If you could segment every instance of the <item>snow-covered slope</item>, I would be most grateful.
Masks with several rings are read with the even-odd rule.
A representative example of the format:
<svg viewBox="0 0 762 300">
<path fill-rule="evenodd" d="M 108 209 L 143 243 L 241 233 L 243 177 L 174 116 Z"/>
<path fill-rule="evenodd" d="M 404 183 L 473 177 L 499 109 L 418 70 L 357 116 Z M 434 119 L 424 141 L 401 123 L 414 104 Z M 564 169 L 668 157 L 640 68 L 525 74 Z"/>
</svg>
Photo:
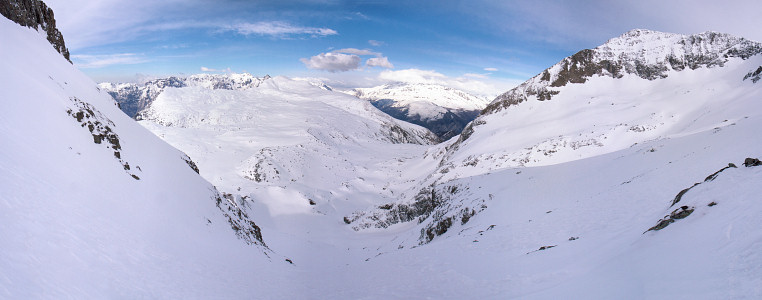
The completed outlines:
<svg viewBox="0 0 762 300">
<path fill-rule="evenodd" d="M 191 161 L 186 155 L 168 145 L 122 113 L 109 95 L 98 90 L 96 84 L 76 69 L 49 45 L 44 34 L 0 18 L 0 57 L 0 80 L 3 84 L 0 94 L 6 105 L 0 113 L 0 259 L 0 299 L 197 298 L 234 297 L 257 298 L 257 291 L 233 288 L 246 284 L 259 273 L 257 265 L 270 264 L 267 254 L 277 262 L 286 264 L 263 245 L 258 227 L 246 216 L 250 211 L 219 194 L 213 186 L 197 174 Z"/>
<path fill-rule="evenodd" d="M 419 183 L 419 194 L 347 216 L 351 227 L 361 232 L 369 229 L 405 227 L 390 246 L 380 247 L 378 261 L 421 267 L 444 263 L 450 279 L 462 283 L 455 289 L 438 290 L 450 298 L 471 297 L 537 299 L 574 298 L 756 298 L 762 296 L 758 279 L 762 271 L 756 249 L 762 244 L 762 236 L 756 230 L 762 208 L 758 200 L 762 167 L 741 165 L 749 157 L 760 157 L 762 146 L 758 129 L 762 124 L 762 89 L 751 79 L 762 64 L 758 43 L 711 32 L 692 37 L 636 30 L 584 54 L 596 58 L 599 49 L 618 60 L 620 73 L 608 73 L 605 68 L 589 69 L 585 66 L 606 65 L 600 60 L 583 60 L 571 57 L 500 97 L 455 140 L 432 148 L 426 155 L 440 160 L 437 169 Z M 692 57 L 703 57 L 698 64 L 685 53 L 683 62 L 696 67 L 670 68 L 653 77 L 627 66 L 655 69 L 664 53 L 682 53 L 680 49 L 697 49 Z M 575 78 L 553 87 L 558 78 Z M 617 54 L 608 51 L 623 43 Z M 406 249 L 419 254 L 406 256 Z"/>
<path fill-rule="evenodd" d="M 369 101 L 375 106 L 393 117 L 426 127 L 439 136 L 443 141 L 460 133 L 467 123 L 473 120 L 478 114 L 490 102 L 485 98 L 475 96 L 463 91 L 435 84 L 425 84 L 395 83 L 369 88 L 359 88 L 347 91 L 347 93 Z"/>
<path fill-rule="evenodd" d="M 265 81 L 257 89 L 237 90 L 213 90 L 200 87 L 168 88 L 140 116 L 141 124 L 191 156 L 198 164 L 202 175 L 225 192 L 263 199 L 272 199 L 274 207 L 289 205 L 311 212 L 311 204 L 319 210 L 336 210 L 332 202 L 348 193 L 367 190 L 378 191 L 391 183 L 385 170 L 397 168 L 400 151 L 424 152 L 426 148 L 421 146 L 433 143 L 437 138 L 429 131 L 421 127 L 397 120 L 381 112 L 365 101 L 340 93 L 321 89 L 307 82 L 276 77 Z M 392 197 L 389 190 L 384 197 Z"/>
<path fill-rule="evenodd" d="M 490 109 L 457 138 L 439 145 L 419 145 L 433 138 L 422 128 L 393 120 L 362 100 L 285 78 L 271 78 L 255 89 L 213 90 L 206 87 L 167 87 L 145 113 L 141 124 L 190 155 L 199 167 L 120 113 L 114 102 L 55 52 L 38 33 L 0 19 L 1 39 L 13 41 L 0 49 L 0 55 L 19 59 L 1 61 L 0 81 L 10 85 L 0 92 L 9 101 L 0 115 L 0 208 L 0 298 L 235 298 L 292 299 L 296 298 L 383 299 L 619 299 L 713 299 L 762 297 L 761 219 L 762 167 L 749 157 L 762 157 L 760 89 L 754 79 L 762 65 L 760 55 L 718 57 L 722 64 L 664 71 L 664 76 L 644 78 L 637 73 L 593 73 L 582 82 L 543 87 L 553 92 L 551 101 L 538 101 L 536 93 L 519 102 Z M 268 246 L 246 245 L 257 232 L 248 220 L 256 220 Z M 654 51 L 650 45 L 619 50 L 617 57 Z M 194 172 L 194 168 L 225 192 L 222 197 Z M 639 46 L 637 38 L 622 43 Z"/>
<path fill-rule="evenodd" d="M 99 88 L 109 93 L 119 104 L 121 109 L 129 116 L 134 118 L 151 104 L 165 88 L 172 87 L 202 87 L 210 89 L 216 89 L 239 90 L 257 87 L 264 81 L 270 78 L 269 75 L 259 78 L 247 73 L 233 73 L 231 74 L 198 74 L 186 77 L 172 77 L 150 80 L 139 84 L 133 83 L 100 83 Z"/>
<path fill-rule="evenodd" d="M 747 111 L 758 104 L 759 86 L 747 78 L 762 65 L 762 44 L 723 34 L 711 32 L 687 36 L 643 30 L 633 30 L 592 50 L 584 50 L 562 61 L 528 81 L 496 98 L 448 150 L 447 163 L 454 169 L 467 164 L 468 174 L 482 173 L 497 168 L 554 164 L 598 155 L 623 149 L 643 141 L 680 136 L 727 126 L 747 116 Z"/>
</svg>

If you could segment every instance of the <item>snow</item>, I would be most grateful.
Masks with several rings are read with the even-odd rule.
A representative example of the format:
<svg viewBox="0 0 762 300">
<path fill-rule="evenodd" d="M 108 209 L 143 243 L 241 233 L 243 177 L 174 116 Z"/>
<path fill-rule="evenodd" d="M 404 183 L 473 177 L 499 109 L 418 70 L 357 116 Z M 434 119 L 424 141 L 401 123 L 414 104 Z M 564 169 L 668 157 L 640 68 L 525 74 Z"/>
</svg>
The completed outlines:
<svg viewBox="0 0 762 300">
<path fill-rule="evenodd" d="M 222 293 L 244 297 L 255 297 L 256 291 L 230 291 L 234 286 L 246 283 L 242 278 L 258 266 L 269 263 L 263 248 L 246 244 L 237 238 L 215 203 L 215 188 L 199 176 L 184 162 L 182 153 L 166 144 L 123 114 L 108 94 L 99 92 L 94 83 L 65 60 L 34 31 L 0 17 L 0 29 L 4 42 L 0 54 L 11 59 L 3 60 L 0 80 L 5 84 L 1 92 L 8 105 L 0 112 L 0 135 L 3 141 L 0 151 L 0 216 L 2 222 L 0 234 L 0 298 L 156 298 L 216 297 Z M 70 109 L 77 110 L 75 98 L 93 106 L 100 121 L 106 123 L 109 119 L 121 145 L 121 159 L 132 167 L 128 173 L 106 143 L 96 144 L 89 130 L 66 112 Z"/>
<path fill-rule="evenodd" d="M 9 99 L 0 114 L 0 265 L 0 298 L 158 298 L 287 299 L 298 298 L 383 299 L 504 299 L 611 298 L 756 299 L 762 297 L 761 220 L 762 166 L 743 167 L 744 157 L 762 157 L 759 129 L 762 125 L 759 88 L 742 77 L 762 64 L 760 56 L 730 59 L 724 66 L 672 72 L 664 79 L 594 77 L 583 84 L 567 84 L 549 102 L 532 99 L 477 119 L 469 139 L 425 146 L 427 131 L 384 115 L 363 100 L 283 77 L 270 78 L 254 89 L 213 90 L 203 86 L 164 89 L 139 124 L 120 112 L 111 98 L 60 56 L 34 31 L 0 18 L 3 45 L 0 56 L 15 58 L 1 62 L 2 99 Z M 445 201 L 423 220 L 355 230 L 358 223 L 384 220 L 387 204 L 411 203 L 419 191 L 432 185 Z M 212 184 L 231 195 L 233 204 L 260 226 L 267 248 L 238 239 L 215 202 L 218 195 Z M 93 114 L 119 135 L 121 159 L 114 156 L 114 145 L 94 143 L 89 129 L 66 111 L 87 104 L 98 110 Z M 457 215 L 465 207 L 478 212 L 463 223 L 458 217 L 447 231 L 422 244 L 422 232 L 441 218 Z M 694 213 L 658 231 L 646 231 L 682 205 L 694 208 Z M 366 212 L 363 219 L 346 225 L 343 218 L 355 212 Z M 199 165 L 200 177 L 185 163 L 183 151 Z M 700 181 L 673 207 L 674 195 Z M 708 182 L 705 177 L 729 165 L 735 163 Z"/>
<path fill-rule="evenodd" d="M 387 99 L 394 100 L 392 107 L 405 107 L 409 108 L 408 115 L 419 115 L 422 120 L 439 119 L 449 110 L 481 110 L 489 104 L 489 100 L 485 98 L 472 95 L 466 92 L 435 84 L 430 84 L 418 83 L 414 84 L 404 83 L 395 83 L 369 88 L 358 88 L 346 92 L 362 99 L 371 100 L 382 100 Z"/>
</svg>

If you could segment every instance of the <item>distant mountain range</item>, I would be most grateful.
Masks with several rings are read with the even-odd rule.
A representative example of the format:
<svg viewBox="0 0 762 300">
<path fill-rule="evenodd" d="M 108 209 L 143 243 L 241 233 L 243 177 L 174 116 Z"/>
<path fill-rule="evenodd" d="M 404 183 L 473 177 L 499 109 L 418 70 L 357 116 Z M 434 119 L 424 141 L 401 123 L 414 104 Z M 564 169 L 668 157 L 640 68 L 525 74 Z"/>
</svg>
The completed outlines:
<svg viewBox="0 0 762 300">
<path fill-rule="evenodd" d="M 476 117 L 483 108 L 489 103 L 488 99 L 472 95 L 466 92 L 436 84 L 410 83 L 395 83 L 369 88 L 358 88 L 347 91 L 347 93 L 369 101 L 375 106 L 386 113 L 398 119 L 410 122 L 428 128 L 444 141 L 460 133 L 466 125 Z"/>
<path fill-rule="evenodd" d="M 443 141 L 459 134 L 468 123 L 474 119 L 489 102 L 486 98 L 475 96 L 463 91 L 435 84 L 418 84 L 397 83 L 368 88 L 358 88 L 342 92 L 368 101 L 382 111 L 397 119 L 409 122 L 429 129 Z M 233 74 L 199 74 L 186 77 L 171 77 L 151 80 L 141 83 L 101 83 L 98 87 L 110 94 L 119 104 L 121 109 L 130 117 L 141 119 L 140 114 L 167 88 L 178 88 L 199 86 L 210 89 L 240 90 L 258 87 L 264 81 L 270 79 L 269 75 L 257 77 L 247 73 Z M 328 91 L 335 90 L 322 82 L 310 82 L 315 86 Z"/>
<path fill-rule="evenodd" d="M 186 77 L 171 77 L 151 80 L 141 83 L 100 83 L 99 88 L 109 93 L 119 104 L 121 109 L 129 116 L 137 119 L 139 112 L 147 108 L 166 88 L 173 88 L 192 87 L 197 86 L 212 89 L 240 90 L 259 86 L 264 81 L 270 78 L 269 75 L 259 78 L 247 73 L 242 73 L 238 74 L 199 74 Z"/>
</svg>

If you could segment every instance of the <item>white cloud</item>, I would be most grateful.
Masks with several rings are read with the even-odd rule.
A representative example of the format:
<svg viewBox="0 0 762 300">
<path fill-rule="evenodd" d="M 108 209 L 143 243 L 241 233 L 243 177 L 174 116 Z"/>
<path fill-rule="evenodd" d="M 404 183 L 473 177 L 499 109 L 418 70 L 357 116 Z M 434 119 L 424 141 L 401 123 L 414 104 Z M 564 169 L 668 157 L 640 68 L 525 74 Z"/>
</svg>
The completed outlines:
<svg viewBox="0 0 762 300">
<path fill-rule="evenodd" d="M 208 68 L 203 66 L 199 69 L 203 72 L 223 72 L 230 73 L 231 71 L 231 69 L 229 67 L 225 69 L 218 69 Z"/>
<path fill-rule="evenodd" d="M 389 62 L 387 57 L 373 57 L 375 58 L 371 58 L 366 61 L 366 65 L 369 67 L 379 67 L 386 68 L 390 69 L 395 67 Z"/>
<path fill-rule="evenodd" d="M 489 77 L 488 78 L 489 73 L 485 74 L 471 73 L 466 73 L 462 75 L 464 76 L 463 77 L 475 78 L 482 79 L 488 79 Z"/>
<path fill-rule="evenodd" d="M 332 51 L 332 52 L 337 53 L 342 53 L 358 55 L 370 55 L 379 56 L 382 54 L 380 53 L 374 52 L 368 49 L 364 49 L 362 50 L 354 48 L 343 48 L 345 49 L 341 49 Z"/>
<path fill-rule="evenodd" d="M 319 54 L 308 59 L 304 58 L 300 59 L 308 68 L 312 69 L 325 70 L 331 72 L 341 72 L 360 69 L 361 56 L 376 56 L 367 60 L 365 65 L 368 67 L 394 68 L 394 65 L 390 62 L 387 57 L 382 56 L 382 53 L 375 52 L 369 49 L 345 48 Z"/>
<path fill-rule="evenodd" d="M 393 81 L 411 83 L 434 83 L 441 84 L 448 77 L 444 75 L 433 70 L 406 69 L 395 71 L 387 70 L 380 73 L 378 77 L 382 80 L 387 81 Z"/>
<path fill-rule="evenodd" d="M 484 68 L 484 71 L 493 72 L 499 71 L 498 70 L 497 68 L 487 67 L 489 68 Z"/>
<path fill-rule="evenodd" d="M 329 52 L 319 54 L 308 59 L 304 58 L 300 59 L 308 68 L 333 72 L 342 72 L 351 70 L 355 70 L 359 68 L 361 59 L 358 55 Z"/>
<path fill-rule="evenodd" d="M 368 43 L 373 46 L 376 47 L 381 46 L 385 44 L 385 42 L 381 41 L 373 40 L 369 40 Z"/>
<path fill-rule="evenodd" d="M 354 12 L 352 15 L 355 17 L 357 17 L 361 19 L 367 20 L 371 19 L 369 17 L 364 14 L 363 14 L 360 12 Z M 350 18 L 351 20 L 351 17 Z"/>
<path fill-rule="evenodd" d="M 265 35 L 274 37 L 285 38 L 295 35 L 308 35 L 316 37 L 321 36 L 335 35 L 339 32 L 329 28 L 303 27 L 290 24 L 285 22 L 277 21 L 273 21 L 271 22 L 241 23 L 229 26 L 225 29 L 233 30 L 240 34 L 247 35 Z"/>
<path fill-rule="evenodd" d="M 97 55 L 72 55 L 72 59 L 77 67 L 82 69 L 95 68 L 101 68 L 113 65 L 119 65 L 136 64 L 148 62 L 148 59 L 133 53 L 121 53 L 117 54 Z"/>
</svg>

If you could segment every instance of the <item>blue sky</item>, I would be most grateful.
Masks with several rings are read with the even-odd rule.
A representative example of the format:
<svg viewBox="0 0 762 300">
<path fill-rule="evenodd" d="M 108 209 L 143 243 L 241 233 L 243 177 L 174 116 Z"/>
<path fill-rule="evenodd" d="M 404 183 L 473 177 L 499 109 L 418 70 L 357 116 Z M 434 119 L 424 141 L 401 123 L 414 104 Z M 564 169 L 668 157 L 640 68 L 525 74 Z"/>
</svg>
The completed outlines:
<svg viewBox="0 0 762 300">
<path fill-rule="evenodd" d="M 77 67 L 97 81 L 133 81 L 148 77 L 209 72 L 249 72 L 255 75 L 279 75 L 317 78 L 334 85 L 348 87 L 370 86 L 396 80 L 415 82 L 435 82 L 487 95 L 493 95 L 529 78 L 563 58 L 585 48 L 592 48 L 633 28 L 642 28 L 687 34 L 711 30 L 730 33 L 761 41 L 762 6 L 756 1 L 519 1 L 377 1 L 305 0 L 301 1 L 185 0 L 150 1 L 86 0 L 48 0 Z"/>
</svg>

